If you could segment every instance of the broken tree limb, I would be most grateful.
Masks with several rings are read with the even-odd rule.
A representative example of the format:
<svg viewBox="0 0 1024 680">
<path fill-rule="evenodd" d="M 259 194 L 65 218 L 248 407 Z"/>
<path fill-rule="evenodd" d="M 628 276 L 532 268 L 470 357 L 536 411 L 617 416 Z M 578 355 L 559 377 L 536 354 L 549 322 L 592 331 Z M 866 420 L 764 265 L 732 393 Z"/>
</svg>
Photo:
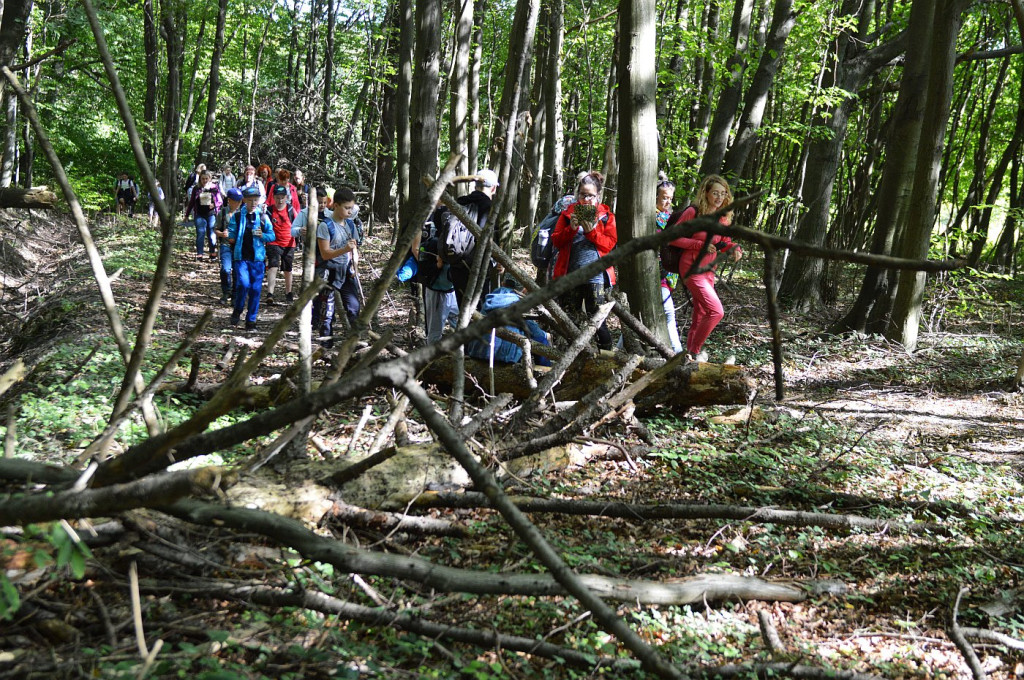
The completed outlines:
<svg viewBox="0 0 1024 680">
<path fill-rule="evenodd" d="M 208 493 L 232 484 L 237 475 L 217 466 L 155 475 L 130 483 L 80 491 L 66 491 L 51 495 L 47 494 L 17 495 L 0 503 L 0 526 L 11 525 L 21 525 L 62 519 L 107 516 L 132 509 L 172 503 L 185 496 Z"/>
<path fill-rule="evenodd" d="M 219 525 L 247 532 L 255 532 L 295 549 L 308 559 L 328 563 L 345 572 L 407 579 L 444 592 L 546 596 L 564 596 L 567 592 L 550 574 L 519 572 L 490 573 L 439 565 L 419 557 L 367 551 L 317 534 L 299 521 L 269 512 L 186 499 L 158 509 L 162 512 L 204 526 Z M 815 591 L 815 582 L 773 582 L 758 578 L 724 574 L 709 574 L 662 582 L 615 578 L 597 575 L 577 575 L 581 582 L 599 597 L 615 601 L 649 604 L 685 604 L 732 599 L 797 602 L 802 601 Z"/>
<path fill-rule="evenodd" d="M 462 537 L 468 534 L 466 528 L 448 520 L 366 509 L 341 502 L 336 502 L 324 519 L 332 519 L 343 525 L 386 533 L 393 532 L 403 532 L 424 535 Z"/>
<path fill-rule="evenodd" d="M 0 188 L 0 208 L 37 209 L 51 209 L 55 207 L 58 196 L 46 186 L 39 186 L 26 189 L 15 187 Z"/>
<path fill-rule="evenodd" d="M 584 501 L 568 499 L 550 499 L 516 496 L 509 499 L 525 513 L 551 513 L 622 518 L 632 520 L 706 520 L 711 519 L 776 524 L 788 526 L 812 526 L 835 530 L 887 531 L 901 534 L 936 533 L 948 533 L 948 529 L 930 522 L 903 522 L 868 518 L 858 515 L 782 510 L 774 508 L 715 504 L 669 504 L 647 505 L 600 501 Z M 490 507 L 487 497 L 477 492 L 424 494 L 411 503 L 413 508 L 473 508 Z"/>
</svg>

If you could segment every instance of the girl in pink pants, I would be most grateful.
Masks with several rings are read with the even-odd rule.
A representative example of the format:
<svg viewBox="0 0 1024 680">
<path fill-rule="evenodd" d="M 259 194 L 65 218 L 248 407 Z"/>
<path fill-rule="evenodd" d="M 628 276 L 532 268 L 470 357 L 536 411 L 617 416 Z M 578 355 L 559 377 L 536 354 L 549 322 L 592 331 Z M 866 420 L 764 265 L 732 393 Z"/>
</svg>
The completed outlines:
<svg viewBox="0 0 1024 680">
<path fill-rule="evenodd" d="M 728 253 L 735 262 L 743 256 L 742 248 L 727 237 L 712 235 L 704 256 L 697 260 L 709 235 L 704 231 L 674 240 L 671 244 L 684 250 L 679 260 L 679 273 L 692 297 L 693 315 L 687 338 L 687 350 L 690 358 L 696 361 L 707 361 L 707 355 L 702 346 L 725 313 L 715 290 L 714 263 L 719 253 Z M 725 179 L 717 175 L 710 175 L 703 180 L 692 205 L 672 215 L 667 223 L 673 225 L 724 210 L 732 203 L 733 198 L 728 184 Z M 731 223 L 731 211 L 719 216 L 719 222 L 725 226 Z"/>
</svg>

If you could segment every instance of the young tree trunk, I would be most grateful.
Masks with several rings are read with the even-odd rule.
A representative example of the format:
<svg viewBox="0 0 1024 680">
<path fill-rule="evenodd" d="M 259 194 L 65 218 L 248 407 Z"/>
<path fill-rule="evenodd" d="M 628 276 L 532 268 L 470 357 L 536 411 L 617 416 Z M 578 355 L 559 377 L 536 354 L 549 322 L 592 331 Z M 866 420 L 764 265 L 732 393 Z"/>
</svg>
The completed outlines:
<svg viewBox="0 0 1024 680">
<path fill-rule="evenodd" d="M 726 84 L 717 99 L 715 113 L 709 133 L 707 147 L 703 155 L 700 170 L 700 176 L 718 173 L 721 169 L 734 119 L 740 104 L 743 78 L 747 65 L 746 59 L 749 46 L 749 33 L 754 0 L 738 0 L 735 4 L 731 30 L 734 51 L 727 61 L 726 66 L 728 72 Z"/>
<path fill-rule="evenodd" d="M 470 57 L 472 45 L 474 14 L 473 0 L 455 0 L 455 47 L 453 57 L 453 68 L 450 89 L 449 145 L 451 154 L 463 154 L 457 167 L 457 175 L 468 175 L 470 171 L 468 137 L 470 92 L 469 91 L 470 69 Z M 458 187 L 454 187 L 458 192 L 463 191 Z"/>
<path fill-rule="evenodd" d="M 744 108 L 736 137 L 724 160 L 724 171 L 727 176 L 739 178 L 743 176 L 744 167 L 755 144 L 775 75 L 778 71 L 788 37 L 796 21 L 798 11 L 793 8 L 794 0 L 776 0 L 770 29 L 762 51 L 760 60 L 746 95 Z"/>
<path fill-rule="evenodd" d="M 5 87 L 2 101 L 5 119 L 5 125 L 3 137 L 3 144 L 2 161 L 0 161 L 0 188 L 7 188 L 11 186 L 17 161 L 17 114 L 18 102 L 16 94 L 9 89 Z"/>
<path fill-rule="evenodd" d="M 619 20 L 617 21 L 613 41 L 612 60 L 606 85 L 606 116 L 605 145 L 602 163 L 602 172 L 605 177 L 604 191 L 602 201 L 609 206 L 613 213 L 617 211 L 619 163 L 617 142 L 620 135 L 620 99 L 618 89 L 618 77 L 617 73 L 620 69 L 621 53 Z M 653 138 L 657 139 L 656 119 Z"/>
<path fill-rule="evenodd" d="M 926 51 L 928 64 L 923 122 L 919 144 L 912 192 L 908 200 L 909 210 L 905 232 L 898 254 L 904 257 L 926 257 L 935 220 L 938 178 L 946 123 L 949 116 L 956 52 L 956 43 L 962 21 L 962 12 L 967 0 L 936 0 L 934 8 L 923 9 L 921 1 L 913 4 L 910 21 L 911 40 L 907 55 L 917 50 Z M 902 344 L 909 352 L 916 349 L 926 273 L 901 271 L 891 321 L 885 337 Z M 931 18 L 927 25 L 923 16 L 916 26 L 920 32 L 915 32 L 915 12 Z"/>
<path fill-rule="evenodd" d="M 411 140 L 410 117 L 413 75 L 413 62 L 416 25 L 414 21 L 412 0 L 399 0 L 397 22 L 400 27 L 399 36 L 396 107 L 398 196 L 399 218 L 403 223 L 407 216 L 410 197 L 410 168 Z"/>
<path fill-rule="evenodd" d="M 656 68 L 656 0 L 630 0 L 620 4 L 620 33 L 618 97 L 620 116 L 620 142 L 622 154 L 621 197 L 623 202 L 616 212 L 620 243 L 654 234 L 656 225 L 654 219 L 658 160 L 657 137 L 657 120 L 655 106 L 657 77 Z M 665 345 L 669 341 L 661 293 L 659 263 L 653 251 L 645 251 L 621 264 L 621 284 L 627 295 L 631 310 Z"/>
<path fill-rule="evenodd" d="M 395 80 L 388 78 L 382 83 L 381 100 L 381 121 L 378 128 L 376 170 L 373 186 L 372 209 L 375 222 L 388 223 L 391 219 L 392 196 L 391 192 L 395 176 L 396 154 L 395 148 L 396 128 L 396 113 L 398 92 Z M 399 60 L 399 52 L 400 14 L 395 6 L 389 10 L 388 21 L 388 47 L 385 59 L 387 63 L 397 65 Z"/>
<path fill-rule="evenodd" d="M 257 112 L 257 95 L 259 87 L 259 79 L 267 34 L 271 23 L 267 21 L 264 25 L 264 31 L 257 51 L 256 60 L 253 71 L 253 77 L 251 91 L 251 98 L 249 110 L 249 125 L 247 145 L 247 157 L 249 163 L 251 163 L 253 142 L 255 130 L 255 124 Z"/>
<path fill-rule="evenodd" d="M 563 136 L 561 100 L 562 96 L 561 81 L 561 53 L 564 40 L 564 0 L 551 0 L 548 28 L 549 39 L 545 73 L 543 77 L 546 126 L 542 196 L 545 206 L 550 206 L 557 200 L 564 187 L 563 172 Z"/>
<path fill-rule="evenodd" d="M 427 191 L 422 181 L 423 176 L 436 177 L 438 170 L 438 155 L 439 139 L 437 111 L 438 92 L 439 88 L 440 42 L 442 23 L 442 0 L 419 0 L 416 4 L 416 38 L 412 95 L 410 111 L 410 129 L 409 192 L 411 205 L 417 205 L 423 201 Z M 401 216 L 402 232 L 408 231 L 411 217 L 410 211 L 406 210 Z"/>
<path fill-rule="evenodd" d="M 817 112 L 812 121 L 813 126 L 827 129 L 829 133 L 811 142 L 806 163 L 806 180 L 801 198 L 807 210 L 800 219 L 795 235 L 796 239 L 819 245 L 823 244 L 827 233 L 831 201 L 842 147 L 846 137 L 847 126 L 854 102 L 852 98 L 845 98 L 839 105 Z M 858 46 L 864 38 L 845 32 L 837 38 L 834 58 L 828 58 L 833 67 L 829 68 L 822 83 L 822 87 L 836 87 L 851 93 L 859 91 L 866 80 L 902 51 L 905 41 L 906 31 L 898 36 L 865 52 L 859 52 Z M 793 255 L 787 261 L 778 296 L 789 301 L 793 308 L 808 311 L 821 307 L 821 279 L 824 268 L 822 259 L 797 255 Z M 851 10 L 862 8 L 858 0 L 844 0 L 844 9 Z"/>
<path fill-rule="evenodd" d="M 534 65 L 534 76 L 531 89 L 530 124 L 525 142 L 525 162 L 520 176 L 514 231 L 522 234 L 521 245 L 528 248 L 532 229 L 534 224 L 541 187 L 541 168 L 545 152 L 546 130 L 546 103 L 543 97 L 546 62 L 549 55 L 547 27 L 549 23 L 549 11 L 545 6 L 542 10 L 540 23 L 542 36 Z"/>
<path fill-rule="evenodd" d="M 691 132 L 690 147 L 700 158 L 704 153 L 707 143 L 708 128 L 712 110 L 712 97 L 714 90 L 715 71 L 712 58 L 698 57 L 694 62 L 694 88 L 695 94 L 691 111 L 689 128 Z M 709 3 L 702 18 L 702 34 L 708 42 L 713 44 L 717 42 L 720 24 L 720 12 L 719 3 Z"/>
<path fill-rule="evenodd" d="M 182 128 L 182 137 L 187 136 L 191 130 L 196 108 L 196 85 L 200 60 L 203 53 L 206 22 L 205 13 L 201 20 L 196 42 L 190 74 L 188 76 L 188 85 L 186 103 L 184 108 L 185 122 Z M 187 31 L 182 37 L 183 42 L 188 36 Z"/>
<path fill-rule="evenodd" d="M 472 57 L 469 84 L 469 99 L 470 103 L 469 114 L 468 147 L 469 164 L 468 169 L 470 174 L 475 174 L 478 169 L 478 162 L 480 147 L 481 115 L 480 108 L 480 88 L 481 66 L 483 59 L 483 24 L 486 5 L 486 0 L 477 0 L 478 4 L 474 11 L 474 22 L 472 38 Z"/>
<path fill-rule="evenodd" d="M 178 184 L 179 160 L 178 154 L 180 134 L 182 81 L 181 76 L 184 54 L 184 37 L 187 33 L 188 16 L 186 4 L 179 2 L 164 2 L 161 6 L 161 21 L 165 41 L 167 68 L 167 79 L 164 103 L 164 127 L 162 139 L 162 149 L 161 182 L 164 190 L 166 205 L 171 206 L 179 205 Z"/>
<path fill-rule="evenodd" d="M 204 158 L 210 158 L 212 163 L 211 147 L 216 121 L 217 103 L 220 84 L 220 62 L 224 47 L 224 34 L 226 21 L 228 0 L 220 0 L 215 33 L 215 41 L 210 66 L 206 116 L 196 156 L 196 164 Z"/>
<path fill-rule="evenodd" d="M 515 145 L 515 135 L 523 93 L 526 86 L 539 12 L 540 0 L 518 0 L 504 74 L 504 85 L 494 125 L 488 160 L 488 165 L 498 173 L 500 187 L 496 202 L 498 207 L 494 238 L 506 250 L 510 249 L 512 237 L 511 230 L 506 228 L 508 215 L 515 203 L 508 200 L 510 194 L 508 190 Z"/>
<path fill-rule="evenodd" d="M 298 44 L 299 30 L 292 30 L 289 44 L 287 70 L 285 80 L 286 96 L 285 94 L 286 107 L 291 110 L 297 87 L 297 76 L 299 68 L 298 49 Z M 291 25 L 295 27 L 299 26 L 299 9 L 301 0 L 294 0 L 291 9 L 289 10 Z"/>
<path fill-rule="evenodd" d="M 336 12 L 334 0 L 327 0 L 327 28 L 324 61 L 324 77 L 322 97 L 321 129 L 330 131 L 331 104 L 334 87 L 334 58 L 335 44 Z M 363 93 L 360 101 L 364 100 L 369 81 L 364 81 Z M 321 165 L 326 165 L 326 154 L 327 146 L 323 145 L 324 155 L 321 160 Z M 354 110 L 353 117 L 354 121 L 359 111 L 358 105 Z M 350 137 L 352 133 L 352 127 L 350 126 L 346 136 Z"/>
</svg>

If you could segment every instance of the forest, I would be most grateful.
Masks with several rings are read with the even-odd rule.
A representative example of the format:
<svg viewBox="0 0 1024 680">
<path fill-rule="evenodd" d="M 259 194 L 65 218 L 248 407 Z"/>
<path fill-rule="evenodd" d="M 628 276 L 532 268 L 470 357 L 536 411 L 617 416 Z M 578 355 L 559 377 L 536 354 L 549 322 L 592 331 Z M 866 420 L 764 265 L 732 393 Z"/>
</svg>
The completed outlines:
<svg viewBox="0 0 1024 680">
<path fill-rule="evenodd" d="M 226 0 L 4 1 L 0 8 L 0 434 L 0 678 L 960 678 L 1024 677 L 1024 467 L 1024 358 L 1020 229 L 1024 205 L 1024 0 Z M 290 172 L 308 229 L 296 234 L 295 283 L 272 272 L 242 331 L 237 282 L 226 288 L 221 261 L 204 255 L 194 172 L 201 163 L 219 183 L 251 166 Z M 452 329 L 429 336 L 433 285 L 400 275 L 439 214 L 473 236 Z M 316 227 L 343 222 L 350 189 L 363 231 L 347 250 L 353 300 L 320 280 L 336 235 Z M 539 225 L 551 214 L 573 245 L 613 234 L 591 261 L 567 254 L 547 277 L 531 259 Z M 665 245 L 687 241 L 699 247 L 689 271 L 665 271 Z M 518 293 L 498 308 L 487 291 L 496 270 Z M 723 309 L 700 343 L 707 301 L 699 276 Z M 466 208 L 482 188 L 493 191 L 487 220 Z M 138 186 L 134 212 L 117 202 L 124 177 Z M 251 257 L 241 220 L 234 266 Z M 333 335 L 316 329 L 337 295 Z M 494 362 L 499 342 L 522 359 Z"/>
</svg>

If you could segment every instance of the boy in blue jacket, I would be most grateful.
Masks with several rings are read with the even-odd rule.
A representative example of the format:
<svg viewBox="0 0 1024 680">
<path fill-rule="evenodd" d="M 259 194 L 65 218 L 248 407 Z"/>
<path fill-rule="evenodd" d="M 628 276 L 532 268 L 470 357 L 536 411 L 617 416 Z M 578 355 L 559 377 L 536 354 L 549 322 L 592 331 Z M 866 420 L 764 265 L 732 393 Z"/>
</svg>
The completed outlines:
<svg viewBox="0 0 1024 680">
<path fill-rule="evenodd" d="M 266 263 L 266 244 L 276 239 L 272 223 L 264 211 L 258 204 L 261 195 L 257 187 L 251 186 L 243 190 L 243 206 L 232 216 L 228 232 L 228 241 L 232 243 L 236 286 L 231 324 L 238 325 L 244 308 L 246 310 L 246 330 L 255 330 Z"/>
</svg>

